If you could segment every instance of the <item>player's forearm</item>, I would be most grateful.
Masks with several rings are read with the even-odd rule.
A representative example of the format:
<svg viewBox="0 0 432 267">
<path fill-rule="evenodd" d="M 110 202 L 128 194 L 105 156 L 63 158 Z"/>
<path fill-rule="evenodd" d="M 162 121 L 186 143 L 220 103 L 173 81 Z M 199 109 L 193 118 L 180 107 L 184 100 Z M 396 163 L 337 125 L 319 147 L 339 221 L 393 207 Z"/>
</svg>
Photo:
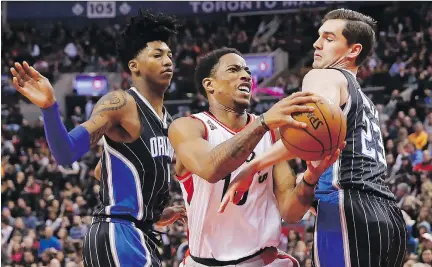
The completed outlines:
<svg viewBox="0 0 432 267">
<path fill-rule="evenodd" d="M 268 150 L 263 154 L 254 159 L 251 163 L 252 164 L 253 164 L 256 169 L 256 171 L 260 171 L 264 169 L 274 165 L 282 161 L 285 161 L 293 159 L 295 157 L 285 146 L 282 142 L 283 141 L 279 140 Z"/>
<path fill-rule="evenodd" d="M 312 205 L 315 195 L 315 187 L 306 184 L 302 178 L 302 181 L 293 189 L 281 199 L 278 202 L 281 216 L 286 222 L 291 223 L 296 223 L 300 221 Z"/>
<path fill-rule="evenodd" d="M 83 126 L 79 126 L 68 133 L 64 125 L 61 120 L 57 103 L 52 106 L 42 110 L 44 122 L 45 133 L 50 150 L 58 164 L 63 165 L 72 163 L 84 154 L 90 149 L 90 134 Z"/>
<path fill-rule="evenodd" d="M 206 166 L 210 166 L 207 181 L 214 183 L 222 179 L 232 172 L 244 163 L 266 132 L 266 130 L 261 124 L 259 120 L 256 120 L 232 138 L 220 144 L 210 151 Z"/>
</svg>

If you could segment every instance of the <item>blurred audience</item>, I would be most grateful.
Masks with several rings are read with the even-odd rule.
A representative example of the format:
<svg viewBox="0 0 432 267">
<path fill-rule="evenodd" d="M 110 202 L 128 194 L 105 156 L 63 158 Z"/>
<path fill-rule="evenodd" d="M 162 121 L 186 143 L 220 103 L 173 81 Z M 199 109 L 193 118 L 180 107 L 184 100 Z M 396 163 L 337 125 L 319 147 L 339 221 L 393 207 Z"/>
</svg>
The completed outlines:
<svg viewBox="0 0 432 267">
<path fill-rule="evenodd" d="M 431 230 L 432 186 L 432 10 L 428 4 L 416 5 L 409 9 L 402 9 L 393 4 L 383 9 L 378 31 L 378 46 L 375 54 L 360 68 L 358 79 L 363 86 L 384 86 L 384 91 L 374 101 L 377 105 L 385 148 L 388 169 L 386 181 L 396 196 L 398 205 L 402 208 L 408 231 L 408 253 L 405 266 L 430 266 L 432 262 L 432 234 Z M 2 102 L 1 161 L 1 198 L 2 266 L 80 266 L 82 259 L 83 238 L 91 223 L 91 215 L 97 205 L 100 190 L 99 183 L 94 177 L 94 168 L 103 151 L 100 144 L 91 150 L 78 161 L 68 166 L 59 166 L 51 156 L 45 139 L 42 119 L 31 125 L 23 116 L 15 101 Z M 175 118 L 206 110 L 208 106 L 205 97 L 195 91 L 192 77 L 195 65 L 206 52 L 221 46 L 235 47 L 244 53 L 270 52 L 280 48 L 289 52 L 291 61 L 296 62 L 305 57 L 311 48 L 324 11 L 307 11 L 293 14 L 237 17 L 229 21 L 205 22 L 198 19 L 184 20 L 180 33 L 171 46 L 175 55 L 175 75 L 167 99 L 189 97 L 193 102 L 188 108 L 180 107 Z M 130 88 L 131 79 L 115 58 L 115 40 L 119 33 L 120 25 L 113 25 L 102 28 L 92 25 L 80 30 L 73 30 L 58 22 L 47 31 L 40 31 L 30 26 L 6 25 L 2 26 L 2 70 L 5 75 L 14 61 L 26 60 L 50 79 L 54 79 L 62 72 L 121 72 L 122 80 L 116 90 Z M 300 223 L 293 225 L 284 224 L 279 248 L 298 258 L 302 266 L 311 267 L 314 216 L 308 212 Z M 161 233 L 163 266 L 178 266 L 188 248 L 186 226 L 176 223 L 168 227 L 157 228 Z M 276 87 L 283 88 L 282 94 L 289 94 L 301 88 L 301 79 L 307 68 L 276 78 Z M 70 117 L 64 119 L 69 130 L 88 118 L 95 103 L 89 98 L 84 108 L 76 107 Z M 180 187 L 173 177 L 171 185 L 171 204 L 183 204 Z M 2 77 L 2 96 L 17 97 L 8 77 Z M 258 95 L 253 98 L 251 111 L 258 113 L 265 111 Z M 297 174 L 306 169 L 302 160 L 296 159 L 289 163 Z"/>
</svg>

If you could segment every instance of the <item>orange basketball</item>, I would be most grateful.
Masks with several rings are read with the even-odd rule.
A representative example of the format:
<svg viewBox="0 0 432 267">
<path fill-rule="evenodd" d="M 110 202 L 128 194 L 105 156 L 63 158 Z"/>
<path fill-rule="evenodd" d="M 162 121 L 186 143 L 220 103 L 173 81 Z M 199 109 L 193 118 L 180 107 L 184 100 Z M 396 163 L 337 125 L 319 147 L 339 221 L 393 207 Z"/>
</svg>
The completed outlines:
<svg viewBox="0 0 432 267">
<path fill-rule="evenodd" d="M 315 103 L 308 103 L 307 105 L 315 107 L 314 112 L 308 113 L 297 113 L 292 115 L 295 120 L 306 123 L 307 127 L 303 129 L 291 128 L 286 126 L 280 127 L 281 138 L 285 146 L 296 156 L 304 160 L 312 161 L 321 160 L 327 156 L 335 152 L 344 141 L 346 136 L 346 120 L 344 115 L 339 106 L 332 103 L 326 98 L 316 95 L 319 100 Z"/>
</svg>

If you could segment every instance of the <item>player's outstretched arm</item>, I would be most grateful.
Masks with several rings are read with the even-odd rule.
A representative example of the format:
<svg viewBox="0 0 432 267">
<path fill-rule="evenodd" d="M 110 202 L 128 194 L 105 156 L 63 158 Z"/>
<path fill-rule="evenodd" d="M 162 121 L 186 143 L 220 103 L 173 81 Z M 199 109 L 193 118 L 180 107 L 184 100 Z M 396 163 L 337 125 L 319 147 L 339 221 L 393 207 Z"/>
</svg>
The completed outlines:
<svg viewBox="0 0 432 267">
<path fill-rule="evenodd" d="M 43 76 L 26 62 L 22 64 L 15 62 L 15 67 L 10 69 L 13 76 L 13 83 L 15 88 L 33 103 L 41 108 L 43 115 L 45 132 L 50 149 L 57 162 L 62 165 L 71 164 L 89 150 L 92 145 L 96 144 L 103 135 L 112 125 L 116 125 L 121 119 L 123 110 L 127 102 L 127 97 L 126 93 L 117 91 L 108 94 L 101 98 L 96 105 L 90 119 L 68 133 L 61 120 L 57 104 L 52 86 L 46 77 Z"/>
<path fill-rule="evenodd" d="M 314 167 L 311 162 L 307 162 L 308 168 L 305 172 L 301 181 L 296 186 L 296 181 L 297 177 L 287 162 L 281 162 L 274 166 L 273 171 L 274 187 L 274 191 L 280 213 L 283 220 L 289 223 L 296 223 L 301 220 L 304 215 L 311 206 L 314 199 L 315 187 L 322 173 L 338 159 L 340 154 L 340 148 L 333 155 L 329 155 L 325 159 L 321 161 L 319 165 Z"/>
<path fill-rule="evenodd" d="M 286 148 L 286 147 L 281 140 L 278 140 L 271 148 L 264 153 L 258 156 L 248 164 L 245 168 L 247 168 L 255 174 L 257 172 L 283 161 L 287 161 L 292 159 L 296 157 Z M 238 175 L 232 180 L 235 181 L 238 179 L 242 179 L 242 176 Z M 249 171 L 248 169 L 244 171 Z"/>
<path fill-rule="evenodd" d="M 295 157 L 285 146 L 279 139 L 271 148 L 264 153 L 258 156 L 242 168 L 238 174 L 233 178 L 223 199 L 218 212 L 223 213 L 226 205 L 230 202 L 238 203 L 249 188 L 252 184 L 254 175 L 258 172 L 264 169 L 283 161 L 287 161 Z M 277 131 L 274 132 L 277 134 Z"/>
<path fill-rule="evenodd" d="M 257 157 L 244 167 L 231 182 L 221 202 L 218 212 L 223 213 L 227 205 L 231 202 L 237 204 L 241 199 L 252 183 L 255 173 L 268 167 L 276 164 L 273 171 L 273 174 L 275 182 L 274 191 L 279 204 L 279 208 L 283 218 L 285 217 L 293 218 L 292 214 L 285 216 L 286 210 L 296 215 L 303 216 L 307 209 L 306 205 L 300 205 L 297 210 L 291 210 L 283 207 L 290 207 L 297 200 L 292 196 L 298 196 L 300 200 L 306 200 L 314 196 L 309 194 L 312 191 L 305 191 L 300 187 L 292 194 L 290 190 L 294 188 L 296 184 L 296 178 L 286 161 L 296 157 L 288 151 L 280 140 L 272 147 L 272 148 L 262 155 Z M 316 184 L 322 173 L 339 157 L 340 151 L 344 149 L 345 144 L 333 155 L 320 162 L 315 162 L 315 168 L 312 162 L 307 162 L 308 169 L 305 173 L 301 174 L 303 178 L 305 177 L 306 181 L 310 183 Z M 291 194 L 284 194 L 286 192 Z"/>
<path fill-rule="evenodd" d="M 280 126 L 285 125 L 302 128 L 306 127 L 306 124 L 295 121 L 289 114 L 296 112 L 308 112 L 313 111 L 313 107 L 301 105 L 310 102 L 316 102 L 317 99 L 310 93 L 296 93 L 280 101 L 264 114 L 265 125 L 262 124 L 261 120 L 255 120 L 243 130 L 228 140 L 214 147 L 204 139 L 205 129 L 201 122 L 195 119 L 188 117 L 178 119 L 172 123 L 169 129 L 169 139 L 174 148 L 177 158 L 187 170 L 198 175 L 211 183 L 215 183 L 222 179 L 243 164 L 247 158 L 267 131 L 266 126 L 270 129 L 274 129 Z"/>
</svg>

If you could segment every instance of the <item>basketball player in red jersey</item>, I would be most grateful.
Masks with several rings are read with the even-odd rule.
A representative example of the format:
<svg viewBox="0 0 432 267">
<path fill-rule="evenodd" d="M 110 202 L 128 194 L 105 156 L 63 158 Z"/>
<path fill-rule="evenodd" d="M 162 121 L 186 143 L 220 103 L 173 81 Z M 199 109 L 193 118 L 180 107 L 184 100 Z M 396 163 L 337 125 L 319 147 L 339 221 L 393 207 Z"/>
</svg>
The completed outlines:
<svg viewBox="0 0 432 267">
<path fill-rule="evenodd" d="M 327 98 L 341 107 L 347 119 L 346 145 L 337 161 L 322 175 L 316 184 L 317 214 L 315 229 L 313 259 L 315 267 L 365 267 L 402 267 L 406 252 L 407 230 L 401 211 L 396 204 L 394 195 L 384 182 L 387 167 L 377 110 L 372 102 L 362 91 L 356 79 L 357 70 L 373 49 L 375 45 L 375 21 L 370 17 L 351 10 L 339 9 L 330 12 L 323 18 L 323 23 L 318 32 L 319 36 L 314 45 L 315 50 L 313 68 L 304 78 L 302 88 L 303 92 L 313 92 Z M 239 197 L 245 193 L 253 179 L 253 173 L 294 156 L 279 141 L 271 150 L 254 160 L 236 177 L 236 181 L 232 183 L 221 208 L 221 211 L 229 200 L 237 203 Z"/>
<path fill-rule="evenodd" d="M 198 64 L 195 75 L 195 82 L 200 91 L 204 91 L 209 100 L 209 111 L 178 119 L 171 124 L 168 135 L 176 154 L 176 163 L 175 170 L 181 185 L 186 205 L 188 220 L 190 256 L 186 257 L 184 266 L 297 266 L 299 262 L 276 249 L 280 242 L 281 228 L 281 217 L 286 221 L 297 221 L 305 213 L 313 199 L 313 188 L 303 181 L 294 190 L 295 176 L 286 162 L 265 169 L 257 175 L 249 190 L 237 204 L 229 206 L 223 215 L 217 212 L 223 196 L 231 181 L 231 177 L 235 177 L 243 164 L 262 154 L 271 147 L 277 136 L 275 129 L 283 125 L 294 127 L 307 126 L 294 120 L 289 115 L 294 112 L 311 112 L 313 108 L 301 104 L 317 101 L 309 92 L 296 93 L 280 101 L 262 116 L 257 117 L 246 112 L 250 102 L 251 76 L 245 61 L 236 49 L 222 48 L 209 53 Z M 312 181 L 318 178 L 338 157 L 338 151 L 333 157 L 329 157 L 318 166 L 307 170 L 304 177 Z"/>
</svg>

